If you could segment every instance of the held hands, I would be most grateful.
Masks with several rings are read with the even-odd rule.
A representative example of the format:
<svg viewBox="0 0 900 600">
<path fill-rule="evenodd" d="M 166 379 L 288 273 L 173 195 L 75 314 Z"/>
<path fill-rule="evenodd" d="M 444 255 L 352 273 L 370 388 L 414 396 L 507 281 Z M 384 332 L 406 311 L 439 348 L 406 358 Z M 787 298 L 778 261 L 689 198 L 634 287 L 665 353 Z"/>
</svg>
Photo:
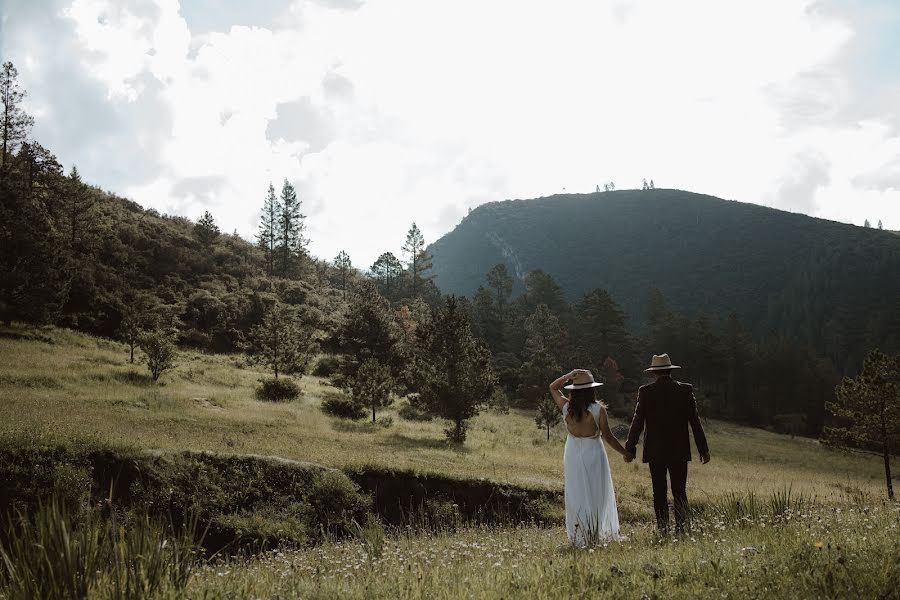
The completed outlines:
<svg viewBox="0 0 900 600">
<path fill-rule="evenodd" d="M 631 463 L 635 458 L 635 453 L 626 451 L 623 455 L 623 458 L 626 463 Z"/>
</svg>

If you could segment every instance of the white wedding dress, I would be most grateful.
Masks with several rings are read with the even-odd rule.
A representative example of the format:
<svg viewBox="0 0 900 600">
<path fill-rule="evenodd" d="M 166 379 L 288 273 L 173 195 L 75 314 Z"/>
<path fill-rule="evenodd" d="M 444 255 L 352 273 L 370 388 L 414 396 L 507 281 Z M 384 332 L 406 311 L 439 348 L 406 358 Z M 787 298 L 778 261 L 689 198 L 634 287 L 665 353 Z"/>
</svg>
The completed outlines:
<svg viewBox="0 0 900 600">
<path fill-rule="evenodd" d="M 597 425 L 597 434 L 591 437 L 580 437 L 568 432 L 564 453 L 564 484 L 567 534 L 570 541 L 577 546 L 583 546 L 601 541 L 619 539 L 619 522 L 615 496 L 608 457 L 600 435 L 600 404 L 593 403 L 587 408 Z M 563 407 L 563 420 L 568 414 L 568 402 Z"/>
</svg>

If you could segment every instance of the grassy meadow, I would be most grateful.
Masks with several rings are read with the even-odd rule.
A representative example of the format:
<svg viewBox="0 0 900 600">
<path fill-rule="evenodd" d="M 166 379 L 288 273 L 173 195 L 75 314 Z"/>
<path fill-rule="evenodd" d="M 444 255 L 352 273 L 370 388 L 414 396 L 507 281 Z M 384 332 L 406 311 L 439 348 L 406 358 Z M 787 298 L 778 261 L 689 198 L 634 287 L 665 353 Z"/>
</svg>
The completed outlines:
<svg viewBox="0 0 900 600">
<path fill-rule="evenodd" d="M 242 558 L 220 559 L 199 567 L 184 589 L 160 588 L 159 597 L 481 598 L 656 597 L 791 597 L 899 597 L 900 545 L 898 504 L 885 501 L 882 464 L 879 456 L 824 447 L 814 440 L 786 436 L 718 421 L 705 422 L 713 459 L 709 465 L 692 464 L 689 476 L 689 497 L 703 512 L 687 537 L 659 540 L 652 529 L 650 478 L 645 464 L 628 464 L 609 451 L 626 541 L 580 551 L 568 548 L 562 527 L 464 527 L 428 532 L 381 527 L 376 520 L 354 538 Z M 487 411 L 473 421 L 465 447 L 453 447 L 444 442 L 444 422 L 407 422 L 396 413 L 402 400 L 378 414 L 379 423 L 343 421 L 323 414 L 318 405 L 331 386 L 317 377 L 302 377 L 303 399 L 281 405 L 257 401 L 252 390 L 263 373 L 245 365 L 240 357 L 182 352 L 176 368 L 154 385 L 144 364 L 129 364 L 127 346 L 66 330 L 16 327 L 0 329 L 0 433 L 7 438 L 19 435 L 137 449 L 206 450 L 219 453 L 277 456 L 339 468 L 381 466 L 470 479 L 486 479 L 529 488 L 561 490 L 564 429 L 556 426 L 549 442 L 529 411 Z M 93 597 L 115 597 L 107 585 L 92 590 Z M 773 501 L 790 489 L 789 501 L 778 508 Z"/>
</svg>

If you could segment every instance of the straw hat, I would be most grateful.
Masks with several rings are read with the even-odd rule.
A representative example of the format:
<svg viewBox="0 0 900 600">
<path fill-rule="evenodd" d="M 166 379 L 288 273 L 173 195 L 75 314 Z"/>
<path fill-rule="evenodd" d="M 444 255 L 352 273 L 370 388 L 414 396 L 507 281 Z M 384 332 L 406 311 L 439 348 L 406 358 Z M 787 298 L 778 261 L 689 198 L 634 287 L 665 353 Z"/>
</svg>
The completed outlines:
<svg viewBox="0 0 900 600">
<path fill-rule="evenodd" d="M 576 374 L 571 383 L 563 388 L 569 390 L 585 389 L 590 388 L 601 387 L 603 384 L 594 381 L 592 374 L 588 371 L 584 371 Z"/>
<path fill-rule="evenodd" d="M 671 360 L 668 354 L 663 354 L 661 355 L 654 355 L 652 359 L 651 366 L 644 371 L 649 372 L 667 371 L 681 368 L 680 366 L 672 364 Z"/>
</svg>

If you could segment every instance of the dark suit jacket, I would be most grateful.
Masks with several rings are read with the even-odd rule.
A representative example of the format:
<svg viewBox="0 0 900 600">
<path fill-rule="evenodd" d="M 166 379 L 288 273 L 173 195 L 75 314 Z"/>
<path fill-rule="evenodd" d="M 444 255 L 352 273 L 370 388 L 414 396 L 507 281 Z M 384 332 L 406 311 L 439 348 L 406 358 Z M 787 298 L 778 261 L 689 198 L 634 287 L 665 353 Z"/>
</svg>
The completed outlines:
<svg viewBox="0 0 900 600">
<path fill-rule="evenodd" d="M 640 387 L 634 415 L 625 448 L 634 455 L 637 443 L 646 425 L 646 431 L 643 447 L 643 462 L 682 462 L 691 460 L 690 442 L 688 432 L 688 423 L 692 429 L 698 451 L 702 454 L 708 453 L 708 446 L 700 421 L 691 384 L 677 382 L 670 377 L 661 377 L 656 382 Z"/>
</svg>

